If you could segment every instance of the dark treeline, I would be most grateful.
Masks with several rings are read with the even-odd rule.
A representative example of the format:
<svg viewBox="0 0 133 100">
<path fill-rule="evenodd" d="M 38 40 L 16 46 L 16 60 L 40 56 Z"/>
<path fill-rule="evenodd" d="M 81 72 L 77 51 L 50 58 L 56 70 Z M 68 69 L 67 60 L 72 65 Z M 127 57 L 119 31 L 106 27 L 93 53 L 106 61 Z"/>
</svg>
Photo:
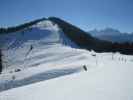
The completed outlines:
<svg viewBox="0 0 133 100">
<path fill-rule="evenodd" d="M 86 32 L 80 29 L 73 25 L 66 22 L 61 19 L 55 17 L 51 17 L 48 19 L 58 24 L 62 29 L 65 34 L 73 41 L 82 48 L 90 50 L 93 50 L 97 52 L 119 52 L 123 54 L 133 54 L 133 43 L 114 43 L 107 41 L 103 40 L 99 40 L 99 39 L 93 37 Z"/>
<path fill-rule="evenodd" d="M 39 22 L 46 19 L 47 18 L 40 18 L 42 19 L 38 19 L 27 23 L 22 24 L 18 26 L 11 27 L 7 28 L 0 28 L 0 34 L 3 34 L 10 33 L 22 30 L 26 28 Z"/>
</svg>

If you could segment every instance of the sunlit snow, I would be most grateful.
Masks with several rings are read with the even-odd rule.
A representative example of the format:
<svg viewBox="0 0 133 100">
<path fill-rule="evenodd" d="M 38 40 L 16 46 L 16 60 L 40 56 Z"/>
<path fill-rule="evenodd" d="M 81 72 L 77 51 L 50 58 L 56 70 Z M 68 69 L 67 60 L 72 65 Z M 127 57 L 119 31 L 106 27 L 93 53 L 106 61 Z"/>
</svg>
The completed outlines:
<svg viewBox="0 0 133 100">
<path fill-rule="evenodd" d="M 133 71 L 133 56 L 118 54 L 120 53 L 96 53 L 93 51 L 89 51 L 77 48 L 79 47 L 69 39 L 58 26 L 57 24 L 50 22 L 52 21 L 45 20 L 24 30 L 14 33 L 9 34 L 11 35 L 4 35 L 0 36 L 0 45 L 2 49 L 3 57 L 2 55 L 3 63 L 4 68 L 0 77 L 0 100 L 90 100 L 133 100 L 133 77 L 132 79 Z M 87 71 L 84 70 L 83 66 L 87 66 Z"/>
</svg>

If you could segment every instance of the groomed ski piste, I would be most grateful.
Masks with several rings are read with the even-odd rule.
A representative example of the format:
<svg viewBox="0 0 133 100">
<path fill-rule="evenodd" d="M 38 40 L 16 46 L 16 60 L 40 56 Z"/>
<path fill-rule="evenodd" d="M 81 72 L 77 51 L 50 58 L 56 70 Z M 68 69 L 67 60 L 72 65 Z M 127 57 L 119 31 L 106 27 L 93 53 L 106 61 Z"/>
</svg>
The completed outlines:
<svg viewBox="0 0 133 100">
<path fill-rule="evenodd" d="M 60 100 L 118 100 L 133 100 L 133 76 L 132 78 L 133 72 L 133 56 L 128 55 L 124 55 L 117 53 L 97 53 L 93 51 L 89 51 L 81 49 L 66 36 L 63 32 L 58 26 L 58 25 L 48 20 L 45 20 L 23 30 L 18 32 L 0 36 L 0 45 L 2 49 L 2 56 L 3 68 L 2 73 L 0 76 L 0 100 Z M 83 66 L 86 66 L 87 70 L 85 71 Z"/>
</svg>

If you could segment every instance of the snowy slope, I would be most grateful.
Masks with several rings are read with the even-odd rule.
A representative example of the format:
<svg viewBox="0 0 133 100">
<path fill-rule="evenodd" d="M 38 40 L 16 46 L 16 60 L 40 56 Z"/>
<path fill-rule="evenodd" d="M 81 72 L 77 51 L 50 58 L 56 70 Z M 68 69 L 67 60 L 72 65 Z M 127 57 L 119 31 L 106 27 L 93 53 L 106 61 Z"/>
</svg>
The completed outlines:
<svg viewBox="0 0 133 100">
<path fill-rule="evenodd" d="M 3 65 L 4 67 L 3 72 L 6 71 L 13 70 L 17 68 L 28 67 L 33 65 L 33 61 L 38 60 L 36 59 L 44 58 L 45 56 L 45 59 L 51 55 L 54 56 L 50 53 L 53 51 L 49 52 L 46 52 L 49 51 L 48 48 L 52 48 L 53 47 L 54 50 L 52 51 L 59 49 L 52 45 L 56 45 L 59 47 L 61 47 L 63 45 L 68 45 L 73 47 L 76 46 L 76 45 L 69 40 L 59 28 L 56 24 L 54 24 L 50 21 L 46 20 L 39 23 L 38 24 L 28 28 L 20 32 L 13 33 L 2 36 L 0 36 L 0 39 L 1 47 L 3 50 Z M 46 51 L 44 51 L 45 49 Z M 42 60 L 44 59 L 40 59 Z"/>
<path fill-rule="evenodd" d="M 113 60 L 112 58 L 112 54 L 97 54 L 97 67 L 91 67 L 91 65 L 88 65 L 88 71 L 74 74 L 67 76 L 62 77 L 46 81 L 40 82 L 26 86 L 5 91 L 0 93 L 0 100 L 25 100 L 23 99 L 30 100 L 45 100 L 43 99 L 50 100 L 99 100 L 132 100 L 133 98 L 133 77 L 132 79 L 133 71 L 133 62 L 131 61 L 133 57 L 120 55 L 121 54 L 115 54 Z M 126 61 L 120 60 L 119 58 L 122 58 L 128 60 Z M 94 57 L 90 57 L 91 60 Z M 95 63 L 92 60 L 91 63 Z"/>
<path fill-rule="evenodd" d="M 96 53 L 92 51 L 83 50 L 77 48 L 77 45 L 67 38 L 60 28 L 55 24 L 48 20 L 46 20 L 39 23 L 19 32 L 8 34 L 10 35 L 4 35 L 0 36 L 0 46 L 2 49 L 3 57 L 2 55 L 3 63 L 4 67 L 1 75 L 0 76 L 0 100 L 45 100 L 43 99 L 50 100 L 54 99 L 57 100 L 90 100 L 88 99 L 95 100 L 132 100 L 133 98 L 133 80 L 132 76 L 133 74 L 133 56 L 122 55 L 118 53 L 113 54 L 111 53 Z M 87 71 L 84 70 L 83 67 L 85 64 L 87 68 Z"/>
<path fill-rule="evenodd" d="M 69 40 L 58 26 L 50 21 L 46 20 L 39 23 L 24 30 L 19 32 L 1 36 L 1 45 L 2 51 L 3 57 L 2 55 L 3 65 L 3 70 L 1 75 L 0 76 L 0 91 L 2 91 L 13 88 L 33 83 L 44 80 L 46 80 L 57 77 L 69 74 L 76 72 L 78 72 L 83 68 L 81 68 L 83 65 L 85 61 L 86 63 L 88 59 L 86 59 L 87 57 L 84 53 L 77 49 L 74 49 L 74 47 L 78 47 L 70 40 Z"/>
</svg>

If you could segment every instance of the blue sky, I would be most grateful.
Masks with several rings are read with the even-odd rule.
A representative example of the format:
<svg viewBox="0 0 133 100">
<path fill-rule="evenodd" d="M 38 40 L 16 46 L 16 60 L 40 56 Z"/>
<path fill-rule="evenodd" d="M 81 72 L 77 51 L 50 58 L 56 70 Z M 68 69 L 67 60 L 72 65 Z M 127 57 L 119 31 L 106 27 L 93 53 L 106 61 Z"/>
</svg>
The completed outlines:
<svg viewBox="0 0 133 100">
<path fill-rule="evenodd" d="M 123 32 L 133 32 L 133 0 L 0 0 L 0 13 L 1 11 L 0 18 L 0 26 L 4 27 L 17 25 L 22 23 L 43 17 L 55 16 L 58 17 L 62 18 L 83 29 L 86 31 L 97 28 L 98 29 L 102 29 L 106 27 L 111 27 L 117 29 L 118 29 Z"/>
</svg>

